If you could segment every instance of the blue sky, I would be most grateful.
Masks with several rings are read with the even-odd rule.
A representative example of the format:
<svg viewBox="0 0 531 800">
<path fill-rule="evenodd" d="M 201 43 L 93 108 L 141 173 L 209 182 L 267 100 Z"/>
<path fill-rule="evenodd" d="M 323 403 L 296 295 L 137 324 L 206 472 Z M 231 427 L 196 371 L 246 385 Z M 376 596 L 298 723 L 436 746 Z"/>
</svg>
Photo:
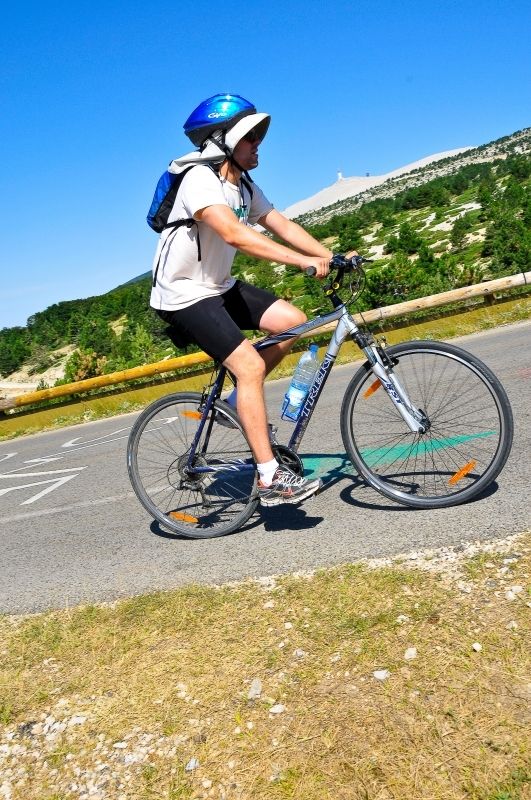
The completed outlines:
<svg viewBox="0 0 531 800">
<path fill-rule="evenodd" d="M 79 0 L 75 3 L 53 0 L 28 3 L 3 3 L 0 36 L 0 260 L 3 272 L 0 293 L 0 327 L 26 324 L 28 316 L 56 302 L 103 293 L 150 268 L 157 237 L 144 222 L 156 181 L 171 159 L 192 149 L 182 130 L 183 122 L 198 102 L 217 92 L 238 92 L 272 115 L 271 129 L 261 148 L 261 163 L 253 176 L 279 210 L 335 182 L 338 169 L 346 176 L 383 173 L 439 151 L 487 142 L 531 125 L 530 56 L 531 5 L 527 2 L 460 1 L 425 2 L 282 0 L 212 3 Z"/>
</svg>

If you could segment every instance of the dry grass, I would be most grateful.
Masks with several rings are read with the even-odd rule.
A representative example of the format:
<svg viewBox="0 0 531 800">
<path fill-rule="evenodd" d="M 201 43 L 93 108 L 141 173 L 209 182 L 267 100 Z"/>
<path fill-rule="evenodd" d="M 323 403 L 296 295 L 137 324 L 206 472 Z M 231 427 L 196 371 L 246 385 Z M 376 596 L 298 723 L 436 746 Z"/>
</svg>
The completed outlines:
<svg viewBox="0 0 531 800">
<path fill-rule="evenodd" d="M 503 552 L 480 553 L 449 573 L 434 558 L 415 570 L 406 563 L 350 566 L 280 579 L 268 586 L 251 583 L 219 588 L 195 587 L 147 596 L 109 606 L 88 607 L 21 618 L 0 618 L 0 797 L 12 800 L 65 800 L 72 797 L 129 800 L 192 798 L 334 800 L 422 800 L 436 799 L 511 800 L 530 798 L 529 735 L 531 688 L 529 670 L 529 594 L 517 588 L 527 585 L 531 561 L 531 535 L 509 543 Z M 252 679 L 261 680 L 260 697 L 248 699 Z M 391 674 L 383 683 L 372 675 L 378 669 Z M 407 649 L 417 648 L 416 658 L 405 660 Z"/>
</svg>

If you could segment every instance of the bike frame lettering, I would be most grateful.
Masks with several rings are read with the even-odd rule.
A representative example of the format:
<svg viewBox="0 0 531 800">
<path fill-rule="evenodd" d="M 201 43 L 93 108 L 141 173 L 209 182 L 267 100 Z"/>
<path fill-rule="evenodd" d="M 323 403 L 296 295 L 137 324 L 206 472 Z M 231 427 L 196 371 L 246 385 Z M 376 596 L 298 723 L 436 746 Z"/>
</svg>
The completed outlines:
<svg viewBox="0 0 531 800">
<path fill-rule="evenodd" d="M 337 325 L 333 332 L 326 353 L 311 385 L 287 447 L 297 452 L 299 446 L 340 349 L 346 338 L 359 333 L 359 328 L 345 306 L 341 305 L 333 311 L 278 334 L 273 334 L 254 344 L 255 350 L 260 351 L 281 342 L 298 337 L 336 321 Z M 394 376 L 389 376 L 374 345 L 361 348 L 368 360 L 374 373 L 380 380 L 386 392 L 412 431 L 418 431 L 422 429 L 421 421 L 422 415 L 411 406 L 404 391 Z M 226 368 L 222 366 L 207 398 L 200 423 L 192 444 L 188 461 L 190 473 L 199 473 L 217 471 L 221 466 L 202 467 L 193 465 L 200 439 L 209 415 L 221 393 L 227 372 Z M 229 464 L 234 464 L 234 469 L 239 470 L 254 469 L 254 464 L 241 462 L 238 458 L 231 462 L 224 462 L 224 469 Z M 212 419 L 209 424 L 214 424 Z"/>
</svg>

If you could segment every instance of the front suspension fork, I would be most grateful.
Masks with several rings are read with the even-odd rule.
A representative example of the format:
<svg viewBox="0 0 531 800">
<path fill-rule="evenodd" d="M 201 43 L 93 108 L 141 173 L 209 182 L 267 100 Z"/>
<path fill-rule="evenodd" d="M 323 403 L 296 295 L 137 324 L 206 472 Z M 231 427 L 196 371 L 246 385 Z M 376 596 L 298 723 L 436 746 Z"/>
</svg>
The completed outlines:
<svg viewBox="0 0 531 800">
<path fill-rule="evenodd" d="M 376 344 L 371 335 L 371 340 L 367 339 L 359 343 L 369 362 L 371 370 L 412 432 L 422 434 L 427 432 L 430 426 L 429 421 L 423 410 L 414 406 L 394 372 L 392 360 L 381 346 Z"/>
</svg>

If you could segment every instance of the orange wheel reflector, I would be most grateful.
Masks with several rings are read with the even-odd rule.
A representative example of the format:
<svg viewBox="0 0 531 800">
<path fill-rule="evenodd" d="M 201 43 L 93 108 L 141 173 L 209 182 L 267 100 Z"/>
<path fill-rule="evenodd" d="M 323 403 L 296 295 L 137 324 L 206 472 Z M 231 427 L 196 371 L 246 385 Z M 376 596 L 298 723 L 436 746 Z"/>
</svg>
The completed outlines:
<svg viewBox="0 0 531 800">
<path fill-rule="evenodd" d="M 371 384 L 368 389 L 364 392 L 363 396 L 365 399 L 369 397 L 373 394 L 380 388 L 381 384 L 380 380 L 376 378 L 376 381 Z"/>
<path fill-rule="evenodd" d="M 198 519 L 192 516 L 185 513 L 177 512 L 169 512 L 168 516 L 176 520 L 191 523 L 197 523 Z"/>
<path fill-rule="evenodd" d="M 201 419 L 202 415 L 201 412 L 197 411 L 184 411 L 180 414 L 184 417 L 194 419 Z"/>
<path fill-rule="evenodd" d="M 450 485 L 454 485 L 469 473 L 476 467 L 477 461 L 474 460 L 469 462 L 453 475 L 448 481 Z"/>
</svg>

